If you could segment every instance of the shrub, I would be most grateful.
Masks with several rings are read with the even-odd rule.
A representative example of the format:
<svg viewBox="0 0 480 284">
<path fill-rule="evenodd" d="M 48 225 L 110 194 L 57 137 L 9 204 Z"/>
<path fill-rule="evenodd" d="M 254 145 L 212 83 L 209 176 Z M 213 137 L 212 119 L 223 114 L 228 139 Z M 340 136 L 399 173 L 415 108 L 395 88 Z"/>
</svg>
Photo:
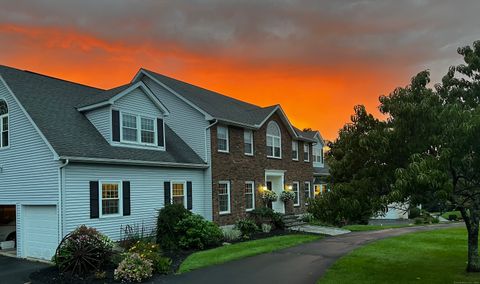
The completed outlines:
<svg viewBox="0 0 480 284">
<path fill-rule="evenodd" d="M 139 241 L 147 240 L 149 241 L 154 240 L 154 236 L 155 230 L 146 227 L 143 222 L 140 224 L 135 224 L 131 225 L 121 226 L 121 235 L 119 243 L 121 247 L 127 250 Z"/>
<path fill-rule="evenodd" d="M 235 225 L 236 228 L 241 231 L 243 237 L 249 237 L 259 230 L 258 226 L 256 224 L 253 220 L 249 219 L 240 219 L 242 220 L 238 220 Z"/>
<path fill-rule="evenodd" d="M 224 228 L 222 229 L 224 238 L 225 241 L 230 242 L 235 241 L 241 238 L 242 234 L 241 231 L 233 227 L 227 227 L 229 228 Z"/>
<path fill-rule="evenodd" d="M 433 218 L 431 222 L 433 223 L 431 224 L 438 224 L 440 221 L 438 217 L 434 217 L 436 218 Z"/>
<path fill-rule="evenodd" d="M 281 214 L 276 212 L 275 213 L 273 209 L 266 207 L 262 207 L 258 209 L 254 209 L 251 213 L 252 218 L 254 219 L 257 225 L 257 226 L 261 226 L 261 224 L 266 223 L 270 223 L 276 227 L 274 228 L 283 229 L 285 225 L 284 224 Z"/>
<path fill-rule="evenodd" d="M 301 220 L 304 222 L 308 222 L 306 223 L 313 222 L 315 220 L 313 214 L 309 213 L 305 213 L 301 216 Z"/>
<path fill-rule="evenodd" d="M 75 275 L 85 275 L 102 269 L 106 263 L 110 261 L 112 255 L 113 243 L 110 239 L 93 228 L 82 225 L 69 234 L 65 236 L 60 243 L 52 260 L 61 272 L 69 272 Z"/>
<path fill-rule="evenodd" d="M 215 223 L 205 220 L 202 216 L 194 214 L 196 215 L 191 215 L 184 219 L 179 222 L 176 227 L 176 231 L 179 237 L 179 246 L 186 249 L 202 249 L 216 246 L 220 244 L 223 238 L 223 234 L 221 229 Z"/>
<path fill-rule="evenodd" d="M 262 232 L 267 233 L 269 233 L 271 231 L 272 227 L 270 224 L 265 224 L 265 223 L 261 225 Z"/>
<path fill-rule="evenodd" d="M 282 191 L 282 193 L 280 195 L 280 200 L 284 202 L 293 201 L 295 198 L 295 193 L 292 191 Z"/>
<path fill-rule="evenodd" d="M 418 217 L 414 219 L 414 224 L 418 225 L 423 224 L 424 224 L 424 219 L 420 217 Z"/>
<path fill-rule="evenodd" d="M 153 273 L 152 263 L 150 260 L 143 258 L 137 253 L 127 253 L 123 261 L 119 264 L 118 268 L 114 272 L 114 276 L 115 280 L 119 280 L 127 282 L 141 282 L 146 279 L 151 277 Z"/>
<path fill-rule="evenodd" d="M 408 218 L 410 219 L 414 219 L 418 217 L 420 217 L 421 213 L 421 210 L 420 209 L 416 207 L 412 207 L 411 209 L 410 207 Z"/>
<path fill-rule="evenodd" d="M 162 274 L 167 274 L 170 270 L 172 261 L 168 258 L 163 256 L 159 245 L 157 244 L 145 241 L 137 241 L 128 251 L 129 254 L 137 253 L 143 258 L 151 261 L 152 265 L 153 271 Z"/>
<path fill-rule="evenodd" d="M 176 232 L 176 227 L 178 223 L 192 214 L 192 213 L 179 204 L 175 204 L 171 205 L 167 205 L 159 211 L 157 222 L 157 243 L 161 245 L 162 248 L 167 249 L 171 249 L 176 247 L 179 241 L 179 237 Z"/>
<path fill-rule="evenodd" d="M 449 214 L 451 215 L 448 215 L 448 220 L 451 221 L 457 221 L 457 215 L 453 214 Z"/>
</svg>

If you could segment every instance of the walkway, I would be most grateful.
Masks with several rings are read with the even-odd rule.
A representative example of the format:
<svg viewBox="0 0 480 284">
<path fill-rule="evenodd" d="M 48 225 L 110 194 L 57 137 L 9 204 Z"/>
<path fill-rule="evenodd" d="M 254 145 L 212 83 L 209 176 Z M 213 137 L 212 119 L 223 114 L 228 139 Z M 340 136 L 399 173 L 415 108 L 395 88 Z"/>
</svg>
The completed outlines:
<svg viewBox="0 0 480 284">
<path fill-rule="evenodd" d="M 256 283 L 295 284 L 315 283 L 336 260 L 354 249 L 376 240 L 387 238 L 413 232 L 426 231 L 453 227 L 464 226 L 463 222 L 458 224 L 447 224 L 389 229 L 377 231 L 358 232 L 332 237 L 275 252 L 247 258 L 201 269 L 180 275 L 167 276 L 155 279 L 155 283 L 207 283 L 212 284 L 219 283 L 223 284 L 248 283 L 252 284 Z"/>
</svg>

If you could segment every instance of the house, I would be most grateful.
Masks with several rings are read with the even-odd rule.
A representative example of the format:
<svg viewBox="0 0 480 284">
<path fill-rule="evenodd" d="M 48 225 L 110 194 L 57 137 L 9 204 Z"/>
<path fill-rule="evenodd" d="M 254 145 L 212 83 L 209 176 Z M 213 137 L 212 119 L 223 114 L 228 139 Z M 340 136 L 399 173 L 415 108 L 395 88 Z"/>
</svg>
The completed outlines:
<svg viewBox="0 0 480 284">
<path fill-rule="evenodd" d="M 295 128 L 279 105 L 262 108 L 144 69 L 139 70 L 130 83 L 108 90 L 104 90 L 5 66 L 0 67 L 0 207 L 14 208 L 16 215 L 17 256 L 50 259 L 62 237 L 82 223 L 94 227 L 117 241 L 121 235 L 121 227 L 130 224 L 142 224 L 148 228 L 154 228 L 156 212 L 167 203 L 180 203 L 193 212 L 222 225 L 231 224 L 262 204 L 259 189 L 270 189 L 279 193 L 286 188 L 291 188 L 296 194 L 294 213 L 304 212 L 308 196 L 313 196 L 314 167 L 315 159 L 312 154 L 319 140 Z M 285 214 L 284 203 L 278 201 L 272 204 L 274 210 Z"/>
</svg>

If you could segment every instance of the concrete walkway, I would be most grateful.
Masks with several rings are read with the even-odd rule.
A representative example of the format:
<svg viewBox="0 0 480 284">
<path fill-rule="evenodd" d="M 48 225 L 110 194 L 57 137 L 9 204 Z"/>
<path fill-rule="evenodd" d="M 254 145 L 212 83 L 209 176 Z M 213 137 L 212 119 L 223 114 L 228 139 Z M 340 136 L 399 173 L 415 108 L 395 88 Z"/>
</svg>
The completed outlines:
<svg viewBox="0 0 480 284">
<path fill-rule="evenodd" d="M 325 235 L 332 236 L 342 235 L 343 234 L 350 233 L 351 231 L 339 228 L 322 226 L 305 224 L 306 225 L 294 226 L 289 228 L 289 230 L 293 231 L 304 232 L 308 233 Z"/>
<path fill-rule="evenodd" d="M 154 279 L 154 283 L 203 283 L 216 284 L 255 283 L 296 284 L 315 283 L 335 261 L 356 248 L 377 240 L 409 233 L 455 227 L 463 227 L 463 223 L 447 224 L 390 229 L 375 231 L 358 232 L 332 237 L 271 253 L 260 255 L 205 268 L 179 275 L 173 275 Z"/>
</svg>

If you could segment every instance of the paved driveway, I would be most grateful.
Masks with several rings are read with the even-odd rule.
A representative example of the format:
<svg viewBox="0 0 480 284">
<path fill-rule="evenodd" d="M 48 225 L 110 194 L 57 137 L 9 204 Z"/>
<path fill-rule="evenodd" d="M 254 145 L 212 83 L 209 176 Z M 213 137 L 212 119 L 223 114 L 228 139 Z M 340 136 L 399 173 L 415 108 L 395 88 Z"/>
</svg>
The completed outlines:
<svg viewBox="0 0 480 284">
<path fill-rule="evenodd" d="M 315 283 L 336 260 L 356 248 L 376 240 L 408 233 L 453 227 L 464 226 L 464 224 L 447 224 L 441 225 L 402 228 L 353 233 L 332 237 L 275 252 L 247 258 L 201 269 L 180 275 L 169 276 L 155 279 L 155 283 L 207 283 L 211 284 L 220 283 L 225 284 L 248 283 L 272 283 L 279 284 L 284 283 L 293 284 Z"/>
<path fill-rule="evenodd" d="M 15 258 L 11 257 L 0 256 L 0 283 L 6 283 L 10 284 L 25 283 L 29 282 L 29 275 L 33 272 L 48 266 L 47 264 L 20 259 Z"/>
</svg>

